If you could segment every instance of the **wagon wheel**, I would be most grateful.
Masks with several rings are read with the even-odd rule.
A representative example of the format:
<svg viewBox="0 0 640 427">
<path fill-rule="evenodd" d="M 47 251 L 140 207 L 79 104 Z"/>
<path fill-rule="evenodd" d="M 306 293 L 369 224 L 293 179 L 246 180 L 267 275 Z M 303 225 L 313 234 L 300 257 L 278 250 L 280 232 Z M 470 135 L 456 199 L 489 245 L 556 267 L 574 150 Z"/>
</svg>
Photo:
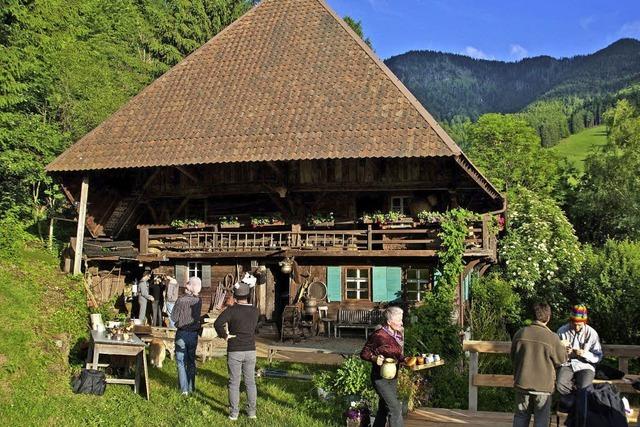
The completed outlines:
<svg viewBox="0 0 640 427">
<path fill-rule="evenodd" d="M 227 292 L 233 292 L 234 282 L 235 282 L 234 278 L 232 274 L 226 274 L 224 278 L 222 283 L 223 289 Z"/>
</svg>

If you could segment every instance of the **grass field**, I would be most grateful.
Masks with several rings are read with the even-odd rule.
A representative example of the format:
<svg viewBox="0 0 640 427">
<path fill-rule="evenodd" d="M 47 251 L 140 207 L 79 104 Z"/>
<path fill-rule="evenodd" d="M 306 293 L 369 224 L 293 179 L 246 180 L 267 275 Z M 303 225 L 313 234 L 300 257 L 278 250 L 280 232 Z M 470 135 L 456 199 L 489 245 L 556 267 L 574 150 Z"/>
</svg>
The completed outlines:
<svg viewBox="0 0 640 427">
<path fill-rule="evenodd" d="M 551 148 L 554 152 L 570 161 L 581 171 L 583 170 L 583 163 L 586 157 L 593 152 L 596 147 L 606 144 L 606 126 L 599 126 L 590 128 L 562 140 L 558 144 Z"/>
<path fill-rule="evenodd" d="M 59 346 L 56 342 L 70 343 L 70 347 L 87 336 L 87 314 L 81 282 L 71 279 L 57 271 L 55 258 L 41 248 L 33 247 L 18 253 L 12 251 L 10 256 L 0 254 L 0 418 L 6 426 L 109 426 L 132 425 L 165 426 L 181 425 L 190 426 L 315 426 L 338 425 L 340 410 L 313 397 L 314 391 L 310 382 L 269 378 L 258 378 L 258 420 L 252 422 L 243 413 L 236 423 L 227 420 L 226 359 L 218 358 L 199 364 L 194 395 L 186 398 L 181 396 L 177 388 L 176 364 L 167 358 L 163 369 L 150 368 L 151 401 L 147 401 L 133 393 L 130 386 L 110 384 L 102 397 L 73 394 L 69 383 L 72 374 L 81 368 L 80 360 L 68 362 L 67 345 Z M 321 368 L 311 365 L 275 363 L 273 367 L 311 374 Z M 266 359 L 259 359 L 258 365 L 266 365 Z"/>
</svg>

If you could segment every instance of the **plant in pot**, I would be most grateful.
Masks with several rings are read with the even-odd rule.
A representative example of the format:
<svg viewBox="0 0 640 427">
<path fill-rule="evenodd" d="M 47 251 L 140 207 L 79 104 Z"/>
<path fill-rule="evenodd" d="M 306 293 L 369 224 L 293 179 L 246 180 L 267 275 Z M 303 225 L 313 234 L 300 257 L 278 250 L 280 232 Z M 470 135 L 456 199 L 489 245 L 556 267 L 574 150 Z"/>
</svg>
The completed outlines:
<svg viewBox="0 0 640 427">
<path fill-rule="evenodd" d="M 369 426 L 370 422 L 370 416 L 371 412 L 367 402 L 364 400 L 360 400 L 358 401 L 351 401 L 349 407 L 344 414 L 346 422 L 346 427 L 360 427 Z"/>
<path fill-rule="evenodd" d="M 237 216 L 224 216 L 219 218 L 219 223 L 221 228 L 238 228 L 240 227 L 240 223 Z"/>
<path fill-rule="evenodd" d="M 397 386 L 398 398 L 402 403 L 403 411 L 403 415 L 405 415 L 410 411 L 414 411 L 420 385 L 420 377 L 408 369 L 400 369 L 398 373 L 398 381 Z"/>
<path fill-rule="evenodd" d="M 423 210 L 424 211 L 420 211 L 417 215 L 418 221 L 419 219 L 420 224 L 435 224 L 441 222 L 442 218 L 442 213 L 438 212 Z"/>
<path fill-rule="evenodd" d="M 310 215 L 307 219 L 307 225 L 312 226 L 332 226 L 335 224 L 335 220 L 333 212 L 326 213 L 328 214 L 322 213 L 317 213 Z"/>
<path fill-rule="evenodd" d="M 200 219 L 195 218 L 191 218 L 189 219 L 176 219 L 171 222 L 170 225 L 175 228 L 195 228 L 204 227 L 205 225 L 204 221 Z"/>
<path fill-rule="evenodd" d="M 284 222 L 282 218 L 278 213 L 274 215 L 256 216 L 250 218 L 251 225 L 253 228 L 257 228 L 267 226 L 271 226 L 284 225 Z"/>
</svg>

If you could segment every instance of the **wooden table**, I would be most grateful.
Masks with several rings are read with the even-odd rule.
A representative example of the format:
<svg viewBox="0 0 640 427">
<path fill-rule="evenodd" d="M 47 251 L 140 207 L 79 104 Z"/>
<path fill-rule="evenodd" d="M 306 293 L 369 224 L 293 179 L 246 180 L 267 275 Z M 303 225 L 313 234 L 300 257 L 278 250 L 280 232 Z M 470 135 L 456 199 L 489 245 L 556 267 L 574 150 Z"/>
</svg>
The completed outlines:
<svg viewBox="0 0 640 427">
<path fill-rule="evenodd" d="M 428 369 L 430 369 L 434 367 L 440 366 L 445 364 L 444 360 L 441 359 L 435 362 L 417 365 L 411 366 L 410 369 L 414 371 L 418 371 Z"/>
<path fill-rule="evenodd" d="M 130 341 L 120 341 L 113 339 L 108 339 L 103 332 L 92 330 L 91 333 L 92 343 L 92 347 L 88 357 L 88 361 L 86 367 L 89 369 L 96 369 L 109 366 L 109 364 L 99 363 L 99 358 L 101 354 L 127 356 L 132 356 L 136 358 L 135 379 L 109 378 L 105 379 L 107 383 L 122 384 L 129 384 L 134 386 L 134 393 L 139 393 L 142 379 L 141 376 L 144 375 L 144 387 L 146 400 L 149 400 L 149 386 L 145 344 L 139 337 L 132 333 Z"/>
</svg>

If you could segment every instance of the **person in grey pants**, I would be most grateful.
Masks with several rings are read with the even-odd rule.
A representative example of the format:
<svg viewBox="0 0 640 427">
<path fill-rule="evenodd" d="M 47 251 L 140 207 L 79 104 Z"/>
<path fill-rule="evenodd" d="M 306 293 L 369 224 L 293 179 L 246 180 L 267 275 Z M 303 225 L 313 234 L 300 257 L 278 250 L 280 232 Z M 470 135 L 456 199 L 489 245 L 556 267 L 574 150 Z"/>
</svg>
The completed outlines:
<svg viewBox="0 0 640 427">
<path fill-rule="evenodd" d="M 138 293 L 139 313 L 138 318 L 143 324 L 145 323 L 147 307 L 147 301 L 154 301 L 154 297 L 149 294 L 149 281 L 151 274 L 149 270 L 145 270 L 143 276 L 138 284 Z"/>
<path fill-rule="evenodd" d="M 240 412 L 239 407 L 240 383 L 243 376 L 247 394 L 247 414 L 250 419 L 256 419 L 257 401 L 257 392 L 255 378 L 256 353 L 255 348 L 255 333 L 259 316 L 259 310 L 248 302 L 251 289 L 256 284 L 256 277 L 246 274 L 242 281 L 234 285 L 234 297 L 236 303 L 223 311 L 214 323 L 214 327 L 219 337 L 227 341 L 228 365 L 229 382 L 228 387 L 230 410 L 229 419 L 233 421 L 237 420 Z M 224 329 L 227 324 L 228 332 Z"/>
</svg>

